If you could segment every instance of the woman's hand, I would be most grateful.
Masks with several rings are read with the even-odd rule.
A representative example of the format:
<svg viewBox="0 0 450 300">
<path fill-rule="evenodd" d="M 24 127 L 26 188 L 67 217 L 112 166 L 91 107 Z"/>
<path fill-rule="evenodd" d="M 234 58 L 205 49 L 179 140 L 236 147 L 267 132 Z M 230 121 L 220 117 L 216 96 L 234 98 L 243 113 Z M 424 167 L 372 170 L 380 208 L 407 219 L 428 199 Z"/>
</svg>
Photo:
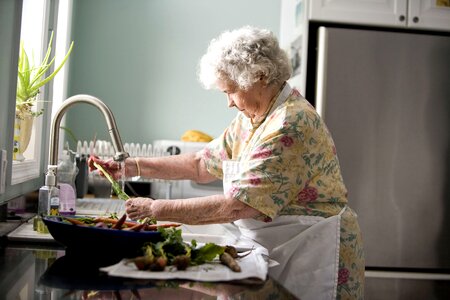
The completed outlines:
<svg viewBox="0 0 450 300">
<path fill-rule="evenodd" d="M 122 178 L 122 173 L 125 172 L 125 176 L 128 176 L 130 172 L 127 170 L 122 169 L 119 163 L 111 159 L 105 160 L 103 160 L 96 156 L 90 156 L 89 159 L 88 163 L 89 169 L 91 172 L 95 170 L 94 162 L 102 166 L 115 180 L 120 180 L 118 179 Z M 125 160 L 125 169 L 128 167 L 129 163 L 127 165 L 127 160 Z M 102 176 L 104 176 L 102 172 L 98 172 Z"/>
<path fill-rule="evenodd" d="M 133 198 L 128 200 L 127 200 L 125 204 L 127 214 L 130 219 L 135 220 L 143 219 L 147 217 L 153 218 L 154 214 L 152 210 L 152 204 L 153 204 L 155 200 L 150 198 Z"/>
</svg>

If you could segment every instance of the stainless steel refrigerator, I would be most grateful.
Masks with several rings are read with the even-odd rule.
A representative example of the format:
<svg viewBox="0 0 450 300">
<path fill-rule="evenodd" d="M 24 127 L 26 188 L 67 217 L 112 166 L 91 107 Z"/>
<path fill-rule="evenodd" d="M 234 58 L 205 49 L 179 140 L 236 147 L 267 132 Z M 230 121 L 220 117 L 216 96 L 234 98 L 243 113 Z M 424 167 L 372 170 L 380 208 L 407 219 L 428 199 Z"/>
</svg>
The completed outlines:
<svg viewBox="0 0 450 300">
<path fill-rule="evenodd" d="M 450 35 L 442 33 L 396 31 L 373 28 L 326 26 L 311 23 L 309 33 L 307 87 L 306 98 L 312 101 L 323 117 L 334 138 L 343 175 L 349 194 L 349 204 L 357 212 L 364 239 L 366 259 L 366 299 L 450 299 Z"/>
</svg>

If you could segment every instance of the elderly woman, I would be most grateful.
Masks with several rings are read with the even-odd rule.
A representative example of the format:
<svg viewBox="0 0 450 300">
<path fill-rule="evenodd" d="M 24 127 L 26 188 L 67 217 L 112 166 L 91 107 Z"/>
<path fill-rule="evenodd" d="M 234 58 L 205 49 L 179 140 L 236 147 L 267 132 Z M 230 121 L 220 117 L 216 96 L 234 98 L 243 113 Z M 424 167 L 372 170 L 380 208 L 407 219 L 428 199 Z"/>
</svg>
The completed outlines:
<svg viewBox="0 0 450 300">
<path fill-rule="evenodd" d="M 239 229 L 243 237 L 255 241 L 268 249 L 270 257 L 280 264 L 269 269 L 269 274 L 301 299 L 363 299 L 364 261 L 361 236 L 355 213 L 347 206 L 347 193 L 341 174 L 334 144 L 327 127 L 311 105 L 294 89 L 286 82 L 292 73 L 288 58 L 278 44 L 276 37 L 269 31 L 247 26 L 230 32 L 225 32 L 211 42 L 199 65 L 199 79 L 206 88 L 216 88 L 226 94 L 229 107 L 238 109 L 237 116 L 218 138 L 212 141 L 201 152 L 168 157 L 142 158 L 127 159 L 124 171 L 126 176 L 141 176 L 149 178 L 172 179 L 188 179 L 204 184 L 220 178 L 224 179 L 224 194 L 187 199 L 156 200 L 148 198 L 134 198 L 126 201 L 126 212 L 131 219 L 140 219 L 151 215 L 158 220 L 179 222 L 187 224 L 234 223 Z M 122 172 L 116 162 L 96 159 L 118 179 Z"/>
</svg>

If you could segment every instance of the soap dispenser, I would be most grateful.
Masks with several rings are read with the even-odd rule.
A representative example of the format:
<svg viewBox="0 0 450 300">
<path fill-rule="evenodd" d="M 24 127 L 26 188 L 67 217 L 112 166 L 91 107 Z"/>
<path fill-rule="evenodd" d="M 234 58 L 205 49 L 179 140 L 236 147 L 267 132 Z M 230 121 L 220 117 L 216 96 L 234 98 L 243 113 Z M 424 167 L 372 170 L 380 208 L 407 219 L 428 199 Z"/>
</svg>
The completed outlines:
<svg viewBox="0 0 450 300">
<path fill-rule="evenodd" d="M 35 219 L 34 228 L 37 231 L 43 233 L 48 233 L 48 230 L 42 220 L 42 216 L 53 215 L 59 215 L 59 207 L 60 203 L 59 198 L 59 190 L 56 186 L 56 172 L 57 166 L 53 165 L 49 165 L 48 170 L 45 176 L 45 185 L 39 189 L 38 208 L 38 214 Z"/>
<path fill-rule="evenodd" d="M 75 215 L 76 211 L 76 199 L 77 197 L 76 192 L 75 181 L 78 171 L 78 169 L 74 162 L 71 158 L 69 150 L 63 150 L 60 163 L 58 164 L 57 173 L 57 178 L 58 186 L 60 190 L 60 208 L 59 213 L 62 215 Z"/>
</svg>

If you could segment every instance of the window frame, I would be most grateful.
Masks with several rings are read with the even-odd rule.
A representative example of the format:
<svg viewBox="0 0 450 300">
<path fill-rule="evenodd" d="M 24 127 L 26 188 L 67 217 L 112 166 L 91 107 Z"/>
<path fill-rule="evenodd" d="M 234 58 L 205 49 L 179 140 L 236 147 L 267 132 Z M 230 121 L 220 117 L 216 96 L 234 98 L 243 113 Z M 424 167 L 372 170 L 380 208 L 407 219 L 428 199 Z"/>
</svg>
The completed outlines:
<svg viewBox="0 0 450 300">
<path fill-rule="evenodd" d="M 44 173 L 46 169 L 48 160 L 49 138 L 52 108 L 51 102 L 42 102 L 38 105 L 38 109 L 43 108 L 44 112 L 41 116 L 35 119 L 34 130 L 35 143 L 34 158 L 20 162 L 13 162 L 13 137 L 14 133 L 16 92 L 17 82 L 17 71 L 23 8 L 23 0 L 9 0 L 14 1 L 4 5 L 10 12 L 14 14 L 14 23 L 7 33 L 13 35 L 13 45 L 11 45 L 11 56 L 12 62 L 9 71 L 10 75 L 9 82 L 9 98 L 5 101 L 8 108 L 8 120 L 6 126 L 6 133 L 2 135 L 0 143 L 4 145 L 2 148 L 7 150 L 7 162 L 4 194 L 0 194 L 0 205 L 4 204 L 13 199 L 24 194 L 35 191 L 43 185 Z M 55 31 L 54 42 L 56 42 L 59 0 L 44 0 L 44 10 L 42 44 L 43 52 L 47 49 L 51 31 Z M 53 99 L 53 83 L 51 80 L 46 86 L 41 89 L 42 99 Z M 53 53 L 55 48 L 53 45 L 52 51 Z"/>
<path fill-rule="evenodd" d="M 41 162 L 44 157 L 42 150 L 42 145 L 38 142 L 45 140 L 42 138 L 45 128 L 43 118 L 47 121 L 49 114 L 48 109 L 48 105 L 44 105 L 45 102 L 38 102 L 37 106 L 37 110 L 44 109 L 44 113 L 40 117 L 34 118 L 33 131 L 29 147 L 31 151 L 27 150 L 28 153 L 32 153 L 32 158 L 26 160 L 22 162 L 12 161 L 11 185 L 16 185 L 32 179 L 39 178 L 41 173 L 42 173 Z M 40 49 L 34 49 L 34 51 L 38 50 L 40 53 L 34 53 L 36 61 L 37 62 L 41 61 L 47 47 L 49 39 L 49 31 L 51 31 L 53 22 L 51 22 L 53 13 L 52 4 L 53 4 L 51 0 L 42 0 L 42 21 L 39 15 L 38 20 L 42 22 L 40 28 L 31 34 L 37 34 L 41 36 L 39 43 Z M 38 100 L 51 99 L 51 89 L 49 89 L 48 85 L 41 88 L 41 92 L 38 96 Z M 21 21 L 21 40 L 25 39 L 22 35 L 23 31 L 22 25 L 25 24 Z M 29 16 L 23 15 L 24 9 L 22 6 L 22 13 L 21 20 Z M 33 54 L 27 51 L 30 59 Z M 25 1 L 22 5 L 26 5 Z M 33 4 L 37 2 L 29 2 Z"/>
</svg>

